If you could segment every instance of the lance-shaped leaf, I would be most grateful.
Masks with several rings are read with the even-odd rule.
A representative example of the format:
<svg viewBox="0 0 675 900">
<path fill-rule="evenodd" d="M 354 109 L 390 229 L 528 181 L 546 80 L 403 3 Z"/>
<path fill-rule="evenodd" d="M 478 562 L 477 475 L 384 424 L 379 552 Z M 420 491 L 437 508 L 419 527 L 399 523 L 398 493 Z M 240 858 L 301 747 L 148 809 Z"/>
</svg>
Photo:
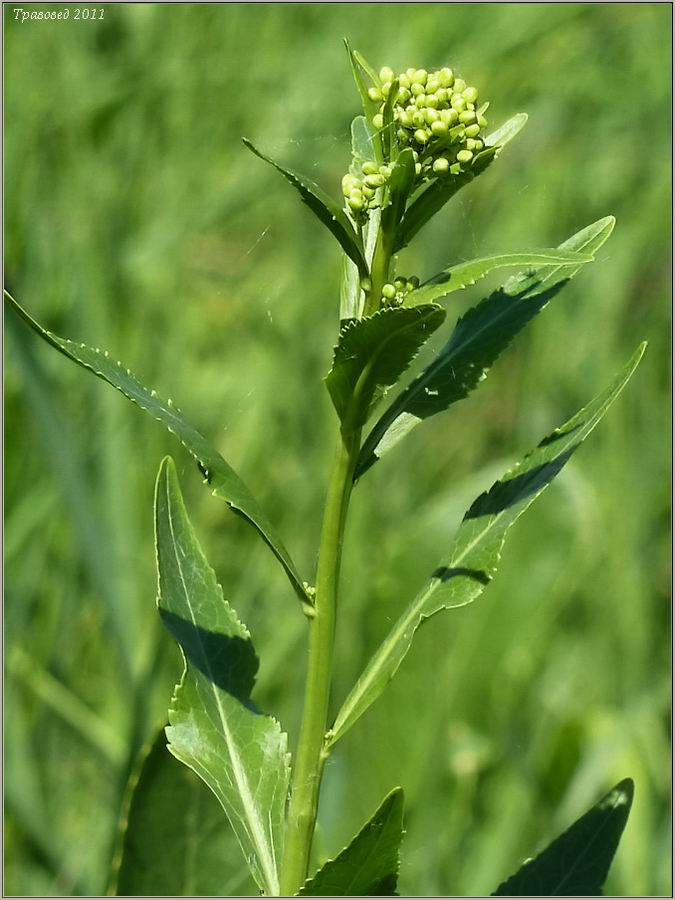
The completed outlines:
<svg viewBox="0 0 675 900">
<path fill-rule="evenodd" d="M 346 848 L 334 859 L 328 861 L 299 891 L 299 896 L 395 896 L 399 866 L 399 849 L 403 834 L 403 791 L 398 787 L 388 795 L 378 809 Z"/>
<path fill-rule="evenodd" d="M 514 276 L 499 290 L 489 296 L 459 319 L 448 341 L 433 361 L 392 403 L 381 416 L 363 444 L 355 474 L 357 479 L 420 422 L 447 409 L 454 403 L 466 397 L 486 376 L 491 366 L 512 340 L 547 304 L 581 268 L 582 264 L 565 263 L 546 266 Z M 558 247 L 561 253 L 578 252 L 591 258 L 612 233 L 615 222 L 614 217 L 606 217 L 581 230 Z"/>
<path fill-rule="evenodd" d="M 302 200 L 331 232 L 349 257 L 356 265 L 363 278 L 369 273 L 363 254 L 362 241 L 345 212 L 335 200 L 316 184 L 304 176 L 285 168 L 257 149 L 250 140 L 244 138 L 243 143 L 257 156 L 270 164 L 286 178 L 298 191 Z"/>
<path fill-rule="evenodd" d="M 464 516 L 447 562 L 434 571 L 429 582 L 406 609 L 374 655 L 346 700 L 326 738 L 328 747 L 341 737 L 379 696 L 400 665 L 411 646 L 415 632 L 422 622 L 442 610 L 464 606 L 474 601 L 494 577 L 508 529 L 550 483 L 601 419 L 626 384 L 639 362 L 645 347 L 643 343 L 608 388 L 570 420 L 541 441 L 539 445 L 487 492 L 479 496 Z"/>
<path fill-rule="evenodd" d="M 364 115 L 364 120 L 373 140 L 373 154 L 368 159 L 376 159 L 380 164 L 384 161 L 382 150 L 382 142 L 374 127 L 371 123 L 374 116 L 378 111 L 380 103 L 369 98 L 368 91 L 369 86 L 381 87 L 379 76 L 361 54 L 351 48 L 350 42 L 346 39 L 344 41 L 347 51 L 353 76 L 362 104 Z M 370 85 L 367 84 L 366 79 L 370 80 Z"/>
<path fill-rule="evenodd" d="M 411 292 L 406 299 L 406 305 L 412 306 L 422 303 L 434 302 L 454 292 L 475 284 L 479 280 L 497 269 L 520 266 L 578 266 L 593 261 L 593 256 L 554 248 L 538 251 L 515 252 L 484 257 L 461 263 L 444 270 L 432 278 L 419 288 Z"/>
<path fill-rule="evenodd" d="M 155 391 L 144 387 L 131 372 L 107 353 L 58 336 L 42 327 L 5 291 L 5 298 L 22 319 L 45 341 L 72 361 L 105 381 L 164 425 L 177 437 L 196 461 L 214 496 L 225 501 L 235 512 L 253 524 L 284 568 L 295 590 L 310 615 L 313 611 L 302 581 L 294 564 L 279 535 L 247 487 L 238 475 L 200 433 L 188 423 L 179 409 L 175 407 L 170 399 L 165 402 Z"/>
<path fill-rule="evenodd" d="M 535 858 L 524 863 L 518 872 L 502 883 L 492 896 L 600 896 L 629 815 L 633 799 L 634 785 L 630 778 L 620 782 L 593 807 Z"/>
<path fill-rule="evenodd" d="M 290 773 L 286 737 L 276 720 L 259 712 L 250 699 L 259 663 L 248 632 L 224 598 L 223 593 L 202 551 L 186 513 L 173 461 L 167 457 L 161 464 L 156 485 L 155 504 L 156 545 L 159 582 L 158 608 L 164 624 L 180 646 L 185 662 L 184 674 L 174 693 L 166 732 L 171 753 L 203 779 L 223 805 L 257 885 L 269 895 L 279 895 L 278 863 L 282 850 L 284 815 Z"/>
<path fill-rule="evenodd" d="M 371 409 L 391 385 L 395 384 L 425 342 L 444 320 L 446 311 L 438 305 L 431 304 L 413 308 L 393 307 L 385 308 L 366 318 L 350 321 L 342 327 L 334 354 L 333 366 L 325 379 L 328 390 L 339 417 L 343 423 L 349 420 L 350 427 L 357 428 L 364 424 Z"/>
<path fill-rule="evenodd" d="M 417 197 L 405 214 L 397 230 L 394 248 L 394 253 L 406 246 L 423 226 L 460 190 L 488 168 L 506 144 L 515 137 L 527 122 L 527 114 L 520 113 L 510 119 L 505 124 L 485 138 L 485 150 L 477 154 L 470 167 L 459 174 L 438 178 Z"/>
<path fill-rule="evenodd" d="M 359 318 L 361 314 L 362 300 L 361 277 L 358 268 L 348 256 L 343 255 L 343 271 L 340 292 L 340 320 Z M 372 161 L 376 156 L 374 146 L 373 137 L 364 116 L 358 116 L 351 122 L 351 137 L 352 157 L 350 167 L 350 173 L 360 179 L 363 175 L 362 165 L 368 161 Z M 368 245 L 374 241 L 369 236 L 372 231 L 376 231 L 379 223 L 379 209 L 369 211 L 366 229 L 366 259 L 368 259 Z"/>
<path fill-rule="evenodd" d="M 114 882 L 110 893 L 120 896 L 212 896 L 253 895 L 255 888 L 231 827 L 220 805 L 207 786 L 193 771 L 173 757 L 167 748 L 163 728 L 154 742 L 145 749 L 130 780 L 120 830 L 120 845 L 113 864 Z"/>
</svg>

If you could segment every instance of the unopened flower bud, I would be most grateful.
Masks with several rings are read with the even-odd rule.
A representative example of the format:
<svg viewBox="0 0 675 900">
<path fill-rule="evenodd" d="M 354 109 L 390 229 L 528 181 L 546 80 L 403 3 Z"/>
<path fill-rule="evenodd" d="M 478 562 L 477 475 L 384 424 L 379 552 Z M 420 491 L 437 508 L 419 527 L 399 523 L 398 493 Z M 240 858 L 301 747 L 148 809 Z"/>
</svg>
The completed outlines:
<svg viewBox="0 0 675 900">
<path fill-rule="evenodd" d="M 361 189 L 363 196 L 369 200 L 373 199 L 375 195 L 375 190 L 369 187 L 364 185 Z"/>
<path fill-rule="evenodd" d="M 394 79 L 394 71 L 389 67 L 385 66 L 380 69 L 379 77 L 382 82 L 392 82 Z"/>
<path fill-rule="evenodd" d="M 466 136 L 470 138 L 474 138 L 479 134 L 480 130 L 480 126 L 477 124 L 472 124 L 467 127 L 465 131 Z"/>
<path fill-rule="evenodd" d="M 460 78 L 455 80 L 453 87 L 453 90 L 457 93 L 461 94 L 466 88 L 466 82 Z"/>
<path fill-rule="evenodd" d="M 422 85 L 426 85 L 428 77 L 428 72 L 424 69 L 420 69 L 415 71 L 414 81 Z"/>
<path fill-rule="evenodd" d="M 440 120 L 433 121 L 430 126 L 432 134 L 437 137 L 442 137 L 448 134 L 448 126 L 442 119 L 438 119 Z"/>
<path fill-rule="evenodd" d="M 487 125 L 487 121 L 485 117 L 483 115 L 479 114 L 477 118 L 478 125 L 482 128 L 486 127 Z"/>
<path fill-rule="evenodd" d="M 390 300 L 395 298 L 397 292 L 394 284 L 387 283 L 382 286 L 382 296 Z"/>
<path fill-rule="evenodd" d="M 435 94 L 425 94 L 426 103 L 425 104 L 427 108 L 437 108 L 439 104 L 438 100 Z"/>
<path fill-rule="evenodd" d="M 445 67 L 440 70 L 438 74 L 439 80 L 441 85 L 445 88 L 452 86 L 454 79 L 454 75 L 452 69 Z"/>
<path fill-rule="evenodd" d="M 466 88 L 463 92 L 463 96 L 468 102 L 475 103 L 478 97 L 478 91 L 475 87 L 471 86 Z"/>
<path fill-rule="evenodd" d="M 421 110 L 416 110 L 412 115 L 412 121 L 413 125 L 419 128 L 423 126 L 426 122 L 425 113 Z"/>
<path fill-rule="evenodd" d="M 365 161 L 362 166 L 362 170 L 365 175 L 377 174 L 379 170 L 377 162 L 371 161 Z"/>
<path fill-rule="evenodd" d="M 417 289 L 419 286 L 420 282 L 418 277 L 416 276 L 412 276 L 408 279 L 408 283 L 412 285 L 413 289 Z"/>
<path fill-rule="evenodd" d="M 371 101 L 376 102 L 381 102 L 383 98 L 381 92 L 378 88 L 374 87 L 370 87 L 367 92 L 369 97 Z"/>
<path fill-rule="evenodd" d="M 426 123 L 430 125 L 435 122 L 439 120 L 440 117 L 438 111 L 432 108 L 425 108 L 424 115 Z"/>
<path fill-rule="evenodd" d="M 410 88 L 411 94 L 416 97 L 425 93 L 425 90 L 422 84 L 417 82 L 413 82 Z"/>
<path fill-rule="evenodd" d="M 402 73 L 398 76 L 399 86 L 402 88 L 409 89 L 411 85 L 411 80 L 406 73 Z"/>
<path fill-rule="evenodd" d="M 449 161 L 444 157 L 438 157 L 433 163 L 433 172 L 437 174 L 446 174 L 449 170 Z"/>
<path fill-rule="evenodd" d="M 395 287 L 398 292 L 405 290 L 407 283 L 405 278 L 399 277 L 395 279 L 394 284 Z"/>
<path fill-rule="evenodd" d="M 383 175 L 378 173 L 379 174 L 371 174 L 366 176 L 364 180 L 366 185 L 371 188 L 377 188 L 383 186 L 385 182 L 385 179 Z"/>
<path fill-rule="evenodd" d="M 476 116 L 475 112 L 470 110 L 466 110 L 459 114 L 459 121 L 463 124 L 469 125 L 476 121 Z"/>
<path fill-rule="evenodd" d="M 358 195 L 357 193 L 352 194 L 347 201 L 349 206 L 352 210 L 357 212 L 363 209 L 364 203 L 362 194 L 359 191 Z"/>
<path fill-rule="evenodd" d="M 457 154 L 457 162 L 464 164 L 469 163 L 473 158 L 473 153 L 468 150 L 460 150 Z"/>
<path fill-rule="evenodd" d="M 438 101 L 439 105 L 443 104 L 448 102 L 448 91 L 444 88 L 439 88 L 435 95 Z"/>
<path fill-rule="evenodd" d="M 428 78 L 426 84 L 426 93 L 434 93 L 438 90 L 441 85 L 440 80 L 437 75 L 432 74 Z"/>
<path fill-rule="evenodd" d="M 372 122 L 376 129 L 382 129 L 384 124 L 383 115 L 379 113 L 373 117 Z"/>
<path fill-rule="evenodd" d="M 423 93 L 415 96 L 415 107 L 422 109 L 426 107 L 427 96 Z"/>
<path fill-rule="evenodd" d="M 421 144 L 427 143 L 428 139 L 428 134 L 426 130 L 422 128 L 418 128 L 414 133 L 414 137 L 417 142 Z"/>
<path fill-rule="evenodd" d="M 451 101 L 451 105 L 457 112 L 461 112 L 465 110 L 466 106 L 466 102 L 462 96 L 458 94 L 454 94 Z"/>
<path fill-rule="evenodd" d="M 383 165 L 379 167 L 379 173 L 387 180 L 391 175 L 391 167 L 387 165 Z"/>
</svg>

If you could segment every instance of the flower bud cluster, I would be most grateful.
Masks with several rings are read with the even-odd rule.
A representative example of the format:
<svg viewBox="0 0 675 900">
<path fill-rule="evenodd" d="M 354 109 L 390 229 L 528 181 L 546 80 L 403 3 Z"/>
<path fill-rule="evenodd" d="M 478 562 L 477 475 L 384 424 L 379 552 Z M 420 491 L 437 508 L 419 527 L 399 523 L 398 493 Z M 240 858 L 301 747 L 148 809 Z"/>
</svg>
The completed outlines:
<svg viewBox="0 0 675 900">
<path fill-rule="evenodd" d="M 395 279 L 393 283 L 385 283 L 382 288 L 381 306 L 399 306 L 404 302 L 406 295 L 419 287 L 419 278 L 412 276 L 408 278 L 400 276 Z"/>
<path fill-rule="evenodd" d="M 483 149 L 482 133 L 487 124 L 485 113 L 488 103 L 478 106 L 478 89 L 468 85 L 449 68 L 443 68 L 433 72 L 410 68 L 396 77 L 390 68 L 386 67 L 379 72 L 381 86 L 369 88 L 370 99 L 382 105 L 372 121 L 376 128 L 382 128 L 384 105 L 397 80 L 398 86 L 393 108 L 394 124 L 399 149 L 410 147 L 414 150 L 417 179 L 422 181 L 450 174 L 458 174 L 471 163 L 475 155 Z"/>
<path fill-rule="evenodd" d="M 356 217 L 368 210 L 380 205 L 378 191 L 384 186 L 391 176 L 391 168 L 387 165 L 378 166 L 377 162 L 367 161 L 362 166 L 362 177 L 355 176 L 349 173 L 342 178 L 342 190 L 348 206 Z"/>
</svg>

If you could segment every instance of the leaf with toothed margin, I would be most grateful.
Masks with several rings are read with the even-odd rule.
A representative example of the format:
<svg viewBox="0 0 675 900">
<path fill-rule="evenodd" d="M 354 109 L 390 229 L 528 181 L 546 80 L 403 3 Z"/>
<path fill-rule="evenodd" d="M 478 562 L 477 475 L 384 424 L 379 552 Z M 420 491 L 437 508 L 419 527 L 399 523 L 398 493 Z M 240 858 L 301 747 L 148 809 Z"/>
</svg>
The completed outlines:
<svg viewBox="0 0 675 900">
<path fill-rule="evenodd" d="M 341 329 L 331 370 L 324 380 L 341 422 L 348 422 L 351 428 L 362 427 L 372 408 L 391 385 L 395 384 L 425 342 L 444 320 L 446 311 L 438 305 L 430 304 L 409 309 L 398 307 L 385 308 L 368 317 L 346 323 Z"/>
<path fill-rule="evenodd" d="M 535 858 L 525 862 L 519 871 L 505 881 L 491 896 L 535 896 L 542 897 L 565 896 L 601 896 L 604 883 L 630 813 L 634 792 L 634 782 L 629 778 L 621 781 L 595 805 Z"/>
<path fill-rule="evenodd" d="M 108 896 L 207 896 L 254 895 L 256 887 L 242 858 L 239 845 L 221 806 L 207 785 L 189 768 L 181 763 L 168 751 L 163 727 L 153 742 L 142 749 L 129 781 L 119 825 L 118 844 L 113 862 L 113 876 Z"/>
<path fill-rule="evenodd" d="M 257 149 L 248 138 L 242 138 L 243 142 L 248 149 L 261 159 L 276 168 L 299 193 L 302 200 L 335 237 L 346 254 L 356 265 L 362 277 L 368 276 L 368 269 L 364 258 L 361 239 L 345 212 L 325 191 L 305 176 L 285 168 Z"/>
<path fill-rule="evenodd" d="M 355 473 L 356 480 L 422 421 L 447 409 L 456 402 L 468 396 L 486 376 L 491 366 L 519 332 L 531 321 L 583 266 L 566 263 L 542 266 L 511 276 L 501 289 L 489 296 L 459 319 L 448 341 L 433 361 L 392 403 L 376 423 L 364 443 L 360 453 Z M 560 245 L 557 251 L 564 254 L 577 252 L 592 257 L 606 241 L 614 228 L 615 220 L 610 216 L 597 221 L 578 232 Z"/>
<path fill-rule="evenodd" d="M 197 430 L 192 427 L 170 400 L 164 402 L 155 391 L 145 388 L 129 370 L 109 357 L 108 353 L 60 337 L 46 330 L 36 321 L 5 290 L 5 298 L 17 314 L 45 341 L 69 359 L 108 383 L 168 428 L 181 442 L 197 462 L 214 495 L 223 500 L 238 514 L 250 522 L 258 531 L 284 568 L 299 598 L 309 613 L 312 606 L 296 568 L 278 533 L 239 476 Z"/>
<path fill-rule="evenodd" d="M 449 175 L 438 178 L 416 198 L 404 215 L 397 230 L 393 252 L 397 252 L 407 245 L 422 227 L 462 188 L 470 183 L 487 169 L 497 157 L 505 145 L 516 136 L 527 122 L 527 114 L 521 113 L 514 116 L 498 129 L 484 139 L 485 149 L 474 157 L 469 168 L 456 175 Z"/>
<path fill-rule="evenodd" d="M 574 266 L 578 269 L 583 264 L 594 261 L 592 255 L 557 249 L 547 249 L 539 251 L 516 252 L 489 256 L 457 264 L 444 270 L 407 296 L 405 302 L 405 306 L 415 306 L 421 303 L 433 302 L 475 283 L 497 269 L 519 266 Z"/>
<path fill-rule="evenodd" d="M 326 745 L 331 746 L 347 731 L 380 695 L 396 672 L 410 648 L 416 631 L 422 622 L 442 610 L 464 606 L 472 602 L 481 594 L 496 572 L 508 529 L 554 479 L 572 455 L 596 426 L 629 380 L 646 349 L 643 343 L 607 389 L 571 419 L 547 437 L 488 491 L 477 498 L 465 515 L 456 535 L 451 553 L 446 563 L 434 571 L 428 583 L 407 608 L 373 656 L 340 710 L 333 726 L 326 736 Z"/>
<path fill-rule="evenodd" d="M 250 698 L 259 664 L 249 633 L 226 601 L 188 519 L 173 462 L 168 456 L 161 464 L 156 483 L 155 502 L 156 549 L 159 585 L 158 606 L 163 624 L 178 643 L 185 661 L 185 671 L 175 690 L 166 731 L 170 752 L 202 778 L 219 800 L 228 817 L 256 883 L 267 895 L 279 895 L 279 863 L 283 849 L 283 831 L 290 770 L 287 738 L 276 720 L 257 711 Z"/>
<path fill-rule="evenodd" d="M 327 861 L 319 870 L 298 892 L 298 896 L 395 896 L 399 866 L 399 849 L 403 834 L 403 790 L 397 787 L 385 799 L 377 810 L 345 849 L 334 859 Z"/>
</svg>

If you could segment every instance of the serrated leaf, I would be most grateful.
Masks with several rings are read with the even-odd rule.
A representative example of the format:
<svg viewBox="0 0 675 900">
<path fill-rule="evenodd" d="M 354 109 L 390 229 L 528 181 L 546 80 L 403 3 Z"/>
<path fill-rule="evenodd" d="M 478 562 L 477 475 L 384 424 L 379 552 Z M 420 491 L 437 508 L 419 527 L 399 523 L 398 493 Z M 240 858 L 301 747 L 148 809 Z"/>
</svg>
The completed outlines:
<svg viewBox="0 0 675 900">
<path fill-rule="evenodd" d="M 299 193 L 302 200 L 331 232 L 337 240 L 344 251 L 355 264 L 364 278 L 368 273 L 364 257 L 361 239 L 341 206 L 321 188 L 305 176 L 285 168 L 257 149 L 248 138 L 243 138 L 243 144 L 257 156 L 271 165 L 280 172 Z"/>
<path fill-rule="evenodd" d="M 397 230 L 393 253 L 397 252 L 408 244 L 421 228 L 460 190 L 488 168 L 504 146 L 518 134 L 527 121 L 527 115 L 520 113 L 484 139 L 486 149 L 475 157 L 470 168 L 457 175 L 437 179 L 414 201 L 406 212 Z"/>
<path fill-rule="evenodd" d="M 466 513 L 457 533 L 448 561 L 434 571 L 429 582 L 408 607 L 374 655 L 341 709 L 326 739 L 328 747 L 339 739 L 380 695 L 397 670 L 411 646 L 415 632 L 422 622 L 440 611 L 467 605 L 479 596 L 495 574 L 508 529 L 551 482 L 598 423 L 626 384 L 640 361 L 645 347 L 643 343 L 609 387 L 587 406 L 546 438 L 487 492 L 479 496 Z"/>
<path fill-rule="evenodd" d="M 355 473 L 356 480 L 423 420 L 447 409 L 454 403 L 466 397 L 486 376 L 491 366 L 513 339 L 547 304 L 583 266 L 568 263 L 541 267 L 511 277 L 502 288 L 489 296 L 459 319 L 448 341 L 433 361 L 393 402 L 376 423 L 365 441 L 361 450 Z M 592 257 L 608 238 L 614 227 L 614 217 L 606 217 L 583 229 L 561 244 L 557 251 L 576 252 Z"/>
<path fill-rule="evenodd" d="M 630 813 L 635 788 L 630 778 L 620 782 L 592 808 L 534 859 L 526 862 L 517 873 L 505 881 L 491 896 L 600 896 L 611 864 Z"/>
<path fill-rule="evenodd" d="M 334 354 L 333 365 L 325 381 L 337 413 L 343 423 L 348 420 L 351 428 L 359 428 L 366 420 L 371 409 L 391 385 L 395 384 L 425 342 L 444 320 L 446 311 L 438 305 L 426 305 L 409 309 L 398 307 L 385 308 L 366 318 L 350 321 L 342 327 Z"/>
<path fill-rule="evenodd" d="M 161 464 L 156 484 L 155 503 L 156 546 L 159 583 L 158 607 L 163 624 L 179 644 L 185 661 L 185 672 L 175 690 L 166 731 L 171 753 L 203 779 L 223 806 L 257 884 L 269 895 L 279 894 L 278 862 L 282 852 L 284 817 L 290 773 L 286 737 L 275 718 L 259 713 L 250 698 L 259 664 L 249 633 L 224 598 L 223 592 L 204 555 L 187 516 L 173 462 L 168 456 Z"/>
<path fill-rule="evenodd" d="M 254 526 L 282 565 L 302 603 L 311 615 L 311 604 L 296 567 L 276 530 L 240 477 L 198 431 L 191 426 L 171 400 L 165 401 L 154 391 L 143 386 L 133 374 L 118 361 L 113 360 L 107 353 L 61 337 L 45 329 L 25 311 L 6 290 L 5 298 L 16 313 L 45 341 L 69 359 L 108 383 L 166 427 L 174 434 L 193 457 L 211 488 L 213 495 L 226 502 L 231 508 Z"/>
<path fill-rule="evenodd" d="M 399 849 L 403 834 L 403 790 L 397 787 L 385 799 L 378 809 L 351 842 L 336 858 L 325 863 L 321 868 L 299 891 L 299 896 L 395 896 L 399 865 Z"/>
<path fill-rule="evenodd" d="M 115 863 L 115 883 L 111 892 L 119 896 L 210 896 L 253 895 L 255 888 L 230 825 L 220 805 L 207 786 L 193 771 L 173 757 L 167 749 L 163 728 L 154 742 L 146 748 L 130 780 L 118 858 Z"/>
<path fill-rule="evenodd" d="M 412 306 L 422 303 L 434 302 L 454 292 L 472 285 L 495 270 L 517 266 L 569 266 L 574 265 L 578 267 L 593 260 L 593 256 L 554 248 L 538 251 L 527 251 L 493 255 L 457 264 L 444 270 L 429 280 L 418 289 L 411 292 L 406 299 L 406 305 Z"/>
</svg>

